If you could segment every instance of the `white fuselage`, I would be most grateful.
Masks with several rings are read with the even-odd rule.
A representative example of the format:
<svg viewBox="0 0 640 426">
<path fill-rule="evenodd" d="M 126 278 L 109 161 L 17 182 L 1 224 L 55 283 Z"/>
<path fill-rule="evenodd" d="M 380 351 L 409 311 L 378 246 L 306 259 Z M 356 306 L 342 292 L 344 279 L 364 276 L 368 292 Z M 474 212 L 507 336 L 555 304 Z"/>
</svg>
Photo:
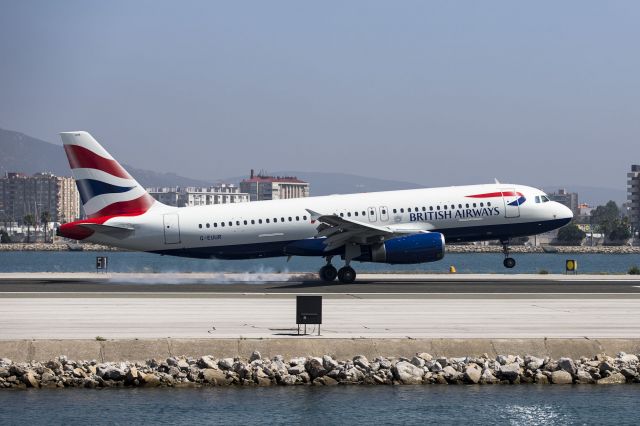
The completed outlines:
<svg viewBox="0 0 640 426">
<path fill-rule="evenodd" d="M 135 229 L 132 234 L 120 239 L 97 233 L 87 240 L 135 250 L 158 252 L 183 256 L 235 258 L 285 255 L 282 249 L 287 243 L 316 237 L 319 224 L 313 220 L 310 211 L 326 215 L 334 214 L 364 224 L 387 227 L 400 234 L 435 231 L 443 233 L 448 242 L 496 239 L 506 240 L 511 237 L 537 234 L 566 224 L 572 217 L 571 211 L 563 205 L 548 200 L 542 191 L 528 186 L 505 184 L 490 184 L 340 195 L 245 203 L 176 208 L 158 204 L 140 216 L 124 216 L 111 218 L 104 224 Z"/>
</svg>

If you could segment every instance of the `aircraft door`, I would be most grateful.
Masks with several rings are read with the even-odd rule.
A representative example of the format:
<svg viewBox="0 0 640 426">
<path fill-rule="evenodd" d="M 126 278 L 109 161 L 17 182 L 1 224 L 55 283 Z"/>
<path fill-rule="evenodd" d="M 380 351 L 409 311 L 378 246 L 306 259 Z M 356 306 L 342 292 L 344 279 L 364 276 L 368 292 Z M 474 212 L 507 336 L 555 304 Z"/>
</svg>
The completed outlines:
<svg viewBox="0 0 640 426">
<path fill-rule="evenodd" d="M 165 244 L 177 244 L 181 242 L 180 239 L 179 218 L 178 214 L 165 214 L 163 216 L 164 232 Z"/>
<path fill-rule="evenodd" d="M 512 188 L 507 189 L 501 189 L 505 210 L 505 218 L 516 218 L 520 216 L 520 204 L 523 200 L 523 197 L 519 194 Z"/>
<path fill-rule="evenodd" d="M 369 221 L 372 222 L 376 222 L 376 211 L 375 207 L 369 207 L 368 209 L 368 213 Z"/>
<path fill-rule="evenodd" d="M 388 209 L 386 206 L 383 206 L 379 207 L 380 216 L 380 220 L 383 222 L 388 222 L 389 220 L 389 214 Z"/>
</svg>

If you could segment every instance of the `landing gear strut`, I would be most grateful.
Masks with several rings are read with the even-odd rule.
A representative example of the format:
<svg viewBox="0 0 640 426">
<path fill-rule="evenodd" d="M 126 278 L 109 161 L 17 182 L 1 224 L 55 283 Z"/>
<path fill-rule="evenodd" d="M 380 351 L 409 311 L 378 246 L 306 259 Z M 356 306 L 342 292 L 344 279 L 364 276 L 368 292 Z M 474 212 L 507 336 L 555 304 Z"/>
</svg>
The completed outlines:
<svg viewBox="0 0 640 426">
<path fill-rule="evenodd" d="M 360 255 L 360 247 L 354 244 L 348 244 L 345 248 L 345 266 L 337 270 L 331 263 L 332 256 L 326 256 L 327 263 L 319 271 L 319 276 L 322 281 L 327 282 L 333 282 L 337 277 L 340 282 L 346 284 L 352 284 L 356 279 L 356 272 L 350 265 L 350 261 Z"/>
<path fill-rule="evenodd" d="M 515 259 L 510 257 L 509 256 L 509 240 L 503 240 L 502 242 L 501 240 L 503 247 L 503 252 L 505 256 L 505 258 L 503 262 L 504 267 L 510 269 L 514 267 L 515 267 L 516 263 Z"/>
</svg>

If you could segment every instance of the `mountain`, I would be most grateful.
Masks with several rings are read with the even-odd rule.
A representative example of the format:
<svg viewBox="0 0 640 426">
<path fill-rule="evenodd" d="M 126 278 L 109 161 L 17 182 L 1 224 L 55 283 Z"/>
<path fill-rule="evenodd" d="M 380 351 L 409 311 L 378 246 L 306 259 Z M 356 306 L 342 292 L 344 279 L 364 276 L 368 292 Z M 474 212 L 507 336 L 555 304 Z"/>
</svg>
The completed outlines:
<svg viewBox="0 0 640 426">
<path fill-rule="evenodd" d="M 18 132 L 0 129 L 0 177 L 7 172 L 22 172 L 30 175 L 39 172 L 49 172 L 62 176 L 71 176 L 66 156 L 61 146 L 40 140 Z M 323 195 L 421 188 L 428 186 L 417 183 L 389 180 L 342 173 L 291 171 L 279 171 L 270 174 L 284 176 L 296 176 L 310 183 L 311 195 L 318 196 Z M 157 186 L 207 186 L 221 180 L 213 178 L 209 181 L 189 178 L 172 173 L 164 173 L 140 169 L 124 164 L 123 165 L 144 187 Z M 579 201 L 595 205 L 605 204 L 608 200 L 613 200 L 620 204 L 626 201 L 626 189 L 599 188 L 581 185 L 550 185 L 543 188 L 548 192 L 555 192 L 560 188 L 579 193 Z M 223 182 L 238 183 L 247 175 L 222 179 Z"/>
<path fill-rule="evenodd" d="M 34 138 L 18 132 L 0 129 L 0 176 L 4 176 L 5 172 L 21 172 L 27 174 L 32 174 L 40 172 L 49 172 L 61 176 L 70 176 L 71 174 L 66 156 L 61 145 L 57 145 Z M 140 169 L 124 164 L 126 170 L 142 185 L 146 187 L 153 186 L 208 186 L 211 182 L 188 178 L 171 173 L 163 173 Z"/>
</svg>

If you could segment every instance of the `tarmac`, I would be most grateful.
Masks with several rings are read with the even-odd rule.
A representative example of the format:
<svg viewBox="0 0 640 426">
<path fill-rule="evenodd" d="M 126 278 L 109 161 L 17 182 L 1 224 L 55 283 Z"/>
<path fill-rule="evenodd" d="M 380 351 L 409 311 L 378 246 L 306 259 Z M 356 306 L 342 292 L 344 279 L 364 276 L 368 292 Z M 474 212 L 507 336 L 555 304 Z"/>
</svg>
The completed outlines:
<svg viewBox="0 0 640 426">
<path fill-rule="evenodd" d="M 348 285 L 322 283 L 309 275 L 265 276 L 191 274 L 0 274 L 0 356 L 18 359 L 43 359 L 64 353 L 77 359 L 128 360 L 202 351 L 233 356 L 259 348 L 268 353 L 296 356 L 312 353 L 332 353 L 344 355 L 356 353 L 411 355 L 418 349 L 462 356 L 496 352 L 544 354 L 564 356 L 590 356 L 603 351 L 640 352 L 640 279 L 631 276 L 499 275 L 361 275 L 356 283 Z M 323 315 L 319 337 L 317 326 L 308 326 L 309 335 L 299 337 L 295 317 L 297 293 L 323 295 Z"/>
</svg>

